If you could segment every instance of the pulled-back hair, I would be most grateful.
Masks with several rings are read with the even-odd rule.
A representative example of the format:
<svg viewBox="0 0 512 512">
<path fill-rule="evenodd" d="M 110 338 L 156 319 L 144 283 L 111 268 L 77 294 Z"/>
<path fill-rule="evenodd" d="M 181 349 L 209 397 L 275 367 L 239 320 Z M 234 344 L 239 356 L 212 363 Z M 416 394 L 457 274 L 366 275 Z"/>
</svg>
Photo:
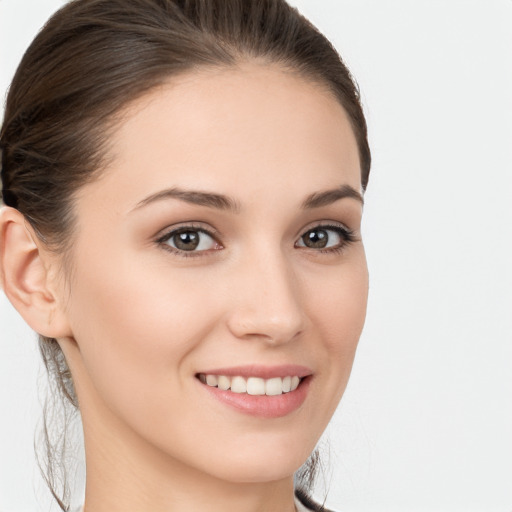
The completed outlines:
<svg viewBox="0 0 512 512">
<path fill-rule="evenodd" d="M 366 189 L 371 161 L 365 119 L 361 108 L 358 90 L 348 70 L 332 45 L 313 25 L 283 0 L 73 0 L 53 15 L 26 51 L 9 89 L 0 136 L 2 195 L 5 204 L 19 210 L 48 248 L 65 255 L 71 247 L 74 222 L 73 200 L 80 187 L 97 178 L 105 167 L 109 136 L 120 119 L 119 115 L 130 103 L 174 76 L 204 67 L 235 67 L 242 61 L 253 60 L 278 65 L 330 90 L 344 108 L 350 121 L 359 149 L 362 188 Z M 69 494 L 63 466 L 65 435 L 52 436 L 48 417 L 44 418 L 45 460 L 40 466 L 51 491 L 63 510 L 69 510 Z M 50 378 L 51 388 L 62 398 L 62 407 L 72 411 L 78 406 L 70 372 L 56 339 L 40 337 L 39 347 Z M 298 487 L 306 488 L 312 481 L 313 467 L 311 463 L 299 472 Z"/>
</svg>

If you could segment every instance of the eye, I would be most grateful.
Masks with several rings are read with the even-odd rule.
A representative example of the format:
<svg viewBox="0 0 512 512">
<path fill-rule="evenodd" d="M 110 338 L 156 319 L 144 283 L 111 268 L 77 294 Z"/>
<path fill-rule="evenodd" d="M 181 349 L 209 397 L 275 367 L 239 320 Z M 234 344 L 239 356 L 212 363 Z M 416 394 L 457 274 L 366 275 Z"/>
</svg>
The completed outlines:
<svg viewBox="0 0 512 512">
<path fill-rule="evenodd" d="M 172 252 L 179 253 L 184 256 L 188 256 L 193 254 L 183 254 L 186 253 L 195 253 L 222 248 L 212 235 L 203 229 L 196 228 L 191 226 L 186 226 L 170 231 L 160 238 L 157 242 L 163 245 Z"/>
<path fill-rule="evenodd" d="M 349 243 L 355 241 L 354 233 L 348 229 L 341 226 L 321 225 L 308 230 L 300 237 L 295 246 L 304 247 L 311 249 L 317 249 L 322 250 L 319 252 L 327 252 L 340 250 Z"/>
</svg>

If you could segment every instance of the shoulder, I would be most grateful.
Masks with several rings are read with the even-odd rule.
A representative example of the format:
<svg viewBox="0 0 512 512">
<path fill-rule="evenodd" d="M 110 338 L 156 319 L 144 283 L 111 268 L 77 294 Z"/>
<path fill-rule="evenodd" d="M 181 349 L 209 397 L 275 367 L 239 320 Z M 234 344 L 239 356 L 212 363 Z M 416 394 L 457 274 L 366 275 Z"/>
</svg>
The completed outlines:
<svg viewBox="0 0 512 512">
<path fill-rule="evenodd" d="M 325 506 L 317 503 L 305 492 L 299 489 L 295 489 L 295 499 L 297 512 L 335 512 L 330 509 L 325 508 Z"/>
</svg>

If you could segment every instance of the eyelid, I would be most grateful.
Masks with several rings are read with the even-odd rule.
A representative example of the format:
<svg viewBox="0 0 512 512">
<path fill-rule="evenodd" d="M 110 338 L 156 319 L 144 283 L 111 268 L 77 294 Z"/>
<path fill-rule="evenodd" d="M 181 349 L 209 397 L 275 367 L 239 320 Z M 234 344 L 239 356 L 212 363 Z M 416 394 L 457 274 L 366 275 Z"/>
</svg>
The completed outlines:
<svg viewBox="0 0 512 512">
<path fill-rule="evenodd" d="M 169 237 L 173 233 L 177 232 L 181 230 L 194 230 L 202 232 L 216 239 L 220 238 L 221 236 L 220 232 L 214 228 L 199 221 L 190 221 L 168 226 L 158 232 L 154 237 L 157 242 L 165 239 Z"/>
<path fill-rule="evenodd" d="M 341 230 L 341 231 L 356 237 L 356 231 L 350 228 L 345 224 L 337 221 L 329 220 L 320 220 L 312 223 L 301 229 L 299 233 L 296 235 L 297 239 L 301 238 L 304 234 L 311 230 L 316 229 L 322 228 L 327 229 Z"/>
</svg>

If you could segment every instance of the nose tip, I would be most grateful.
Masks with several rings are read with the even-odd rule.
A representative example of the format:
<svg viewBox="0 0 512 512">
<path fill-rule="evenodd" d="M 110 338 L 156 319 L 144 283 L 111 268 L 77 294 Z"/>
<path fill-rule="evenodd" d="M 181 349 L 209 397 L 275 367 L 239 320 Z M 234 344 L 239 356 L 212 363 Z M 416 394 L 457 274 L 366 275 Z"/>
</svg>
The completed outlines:
<svg viewBox="0 0 512 512">
<path fill-rule="evenodd" d="M 247 310 L 243 312 L 239 311 L 236 317 L 231 319 L 230 326 L 230 330 L 237 338 L 244 339 L 261 339 L 273 345 L 282 344 L 295 339 L 302 331 L 302 322 L 297 318 L 289 316 L 273 315 L 267 316 L 260 312 Z M 246 317 L 244 319 L 239 317 Z"/>
<path fill-rule="evenodd" d="M 243 290 L 238 289 L 237 296 L 228 321 L 229 328 L 236 337 L 242 339 L 260 339 L 274 345 L 285 343 L 296 338 L 302 333 L 305 323 L 305 317 L 301 302 L 301 296 L 296 279 L 291 274 L 290 270 L 281 266 L 270 268 L 268 265 L 264 271 L 258 272 L 254 270 L 250 273 L 255 277 L 248 282 L 244 280 Z"/>
</svg>

